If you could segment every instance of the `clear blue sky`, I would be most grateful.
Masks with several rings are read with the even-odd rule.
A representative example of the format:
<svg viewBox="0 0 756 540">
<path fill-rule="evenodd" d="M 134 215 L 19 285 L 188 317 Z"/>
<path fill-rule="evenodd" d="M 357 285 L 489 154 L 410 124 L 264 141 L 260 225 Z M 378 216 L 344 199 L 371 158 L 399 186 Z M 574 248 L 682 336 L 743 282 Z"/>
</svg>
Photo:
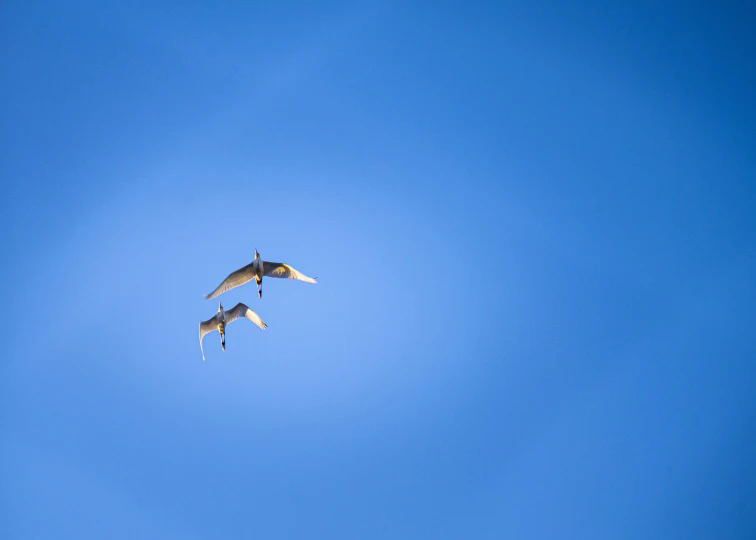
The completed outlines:
<svg viewBox="0 0 756 540">
<path fill-rule="evenodd" d="M 4 354 L 0 369 L 0 537 L 5 539 L 260 538 L 644 538 L 746 538 L 756 536 L 756 80 L 756 17 L 752 8 L 688 2 L 330 3 L 318 7 L 280 2 L 9 2 L 0 6 L 0 146 Z M 207 363 L 201 360 L 196 328 L 218 305 L 203 298 L 229 272 L 252 260 L 254 250 L 319 278 L 318 285 L 267 280 L 262 301 L 251 284 L 222 295 L 226 307 L 244 300 L 270 324 L 265 333 L 244 320 L 229 327 L 225 354 L 215 334 L 206 339 Z"/>
</svg>

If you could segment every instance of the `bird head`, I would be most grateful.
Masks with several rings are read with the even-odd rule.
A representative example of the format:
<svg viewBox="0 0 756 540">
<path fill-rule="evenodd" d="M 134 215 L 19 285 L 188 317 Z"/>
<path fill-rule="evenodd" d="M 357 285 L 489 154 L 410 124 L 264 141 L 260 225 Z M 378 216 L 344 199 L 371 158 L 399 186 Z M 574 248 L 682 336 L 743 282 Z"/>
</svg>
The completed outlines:
<svg viewBox="0 0 756 540">
<path fill-rule="evenodd" d="M 256 248 L 255 251 L 255 259 L 258 259 L 259 258 L 259 254 Z"/>
<path fill-rule="evenodd" d="M 220 302 L 219 301 L 218 312 L 222 312 L 223 310 L 222 303 Z"/>
</svg>

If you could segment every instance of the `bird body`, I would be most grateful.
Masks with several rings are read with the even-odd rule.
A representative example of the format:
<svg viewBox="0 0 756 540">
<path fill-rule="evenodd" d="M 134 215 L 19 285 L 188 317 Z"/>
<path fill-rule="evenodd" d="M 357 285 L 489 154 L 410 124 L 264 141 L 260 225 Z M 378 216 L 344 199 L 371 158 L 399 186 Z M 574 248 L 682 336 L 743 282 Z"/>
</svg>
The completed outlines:
<svg viewBox="0 0 756 540">
<path fill-rule="evenodd" d="M 255 279 L 258 289 L 258 295 L 261 299 L 262 291 L 262 277 L 264 274 L 264 261 L 259 257 L 259 253 L 255 249 L 255 257 L 252 263 L 252 267 L 254 274 Z"/>
<path fill-rule="evenodd" d="M 230 289 L 237 287 L 246 283 L 254 278 L 258 288 L 258 295 L 261 299 L 262 293 L 262 281 L 264 276 L 291 279 L 312 283 L 317 283 L 316 279 L 307 276 L 299 272 L 287 264 L 267 261 L 261 259 L 257 250 L 255 250 L 255 257 L 253 261 L 247 265 L 229 274 L 226 278 L 217 288 L 205 297 L 210 300 Z"/>
<path fill-rule="evenodd" d="M 205 357 L 202 343 L 203 339 L 206 334 L 217 330 L 220 335 L 222 350 L 225 351 L 225 333 L 226 325 L 242 317 L 249 319 L 263 330 L 267 328 L 267 324 L 256 313 L 243 303 L 239 303 L 230 310 L 225 311 L 219 301 L 218 311 L 213 317 L 205 321 L 199 322 L 199 338 L 203 361 Z"/>
<path fill-rule="evenodd" d="M 222 309 L 219 312 L 220 315 L 215 317 L 218 319 L 218 330 L 221 338 L 221 342 L 223 351 L 225 351 L 225 314 Z"/>
</svg>

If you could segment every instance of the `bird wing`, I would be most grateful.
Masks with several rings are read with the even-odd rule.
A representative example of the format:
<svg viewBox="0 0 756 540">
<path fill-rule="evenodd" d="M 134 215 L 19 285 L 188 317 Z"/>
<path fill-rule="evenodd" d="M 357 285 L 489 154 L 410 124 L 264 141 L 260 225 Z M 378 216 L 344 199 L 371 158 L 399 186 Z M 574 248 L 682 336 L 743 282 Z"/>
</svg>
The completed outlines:
<svg viewBox="0 0 756 540">
<path fill-rule="evenodd" d="M 228 290 L 244 284 L 251 280 L 254 276 L 253 264 L 251 263 L 229 274 L 215 290 L 206 296 L 206 299 L 211 299 Z"/>
<path fill-rule="evenodd" d="M 203 360 L 205 360 L 204 352 L 202 344 L 203 339 L 206 334 L 213 331 L 217 330 L 218 323 L 217 318 L 217 314 L 211 318 L 205 321 L 199 322 L 199 338 L 200 344 Z"/>
<path fill-rule="evenodd" d="M 278 278 L 282 278 L 293 279 L 311 283 L 317 283 L 316 279 L 307 276 L 299 272 L 287 264 L 274 262 L 263 261 L 263 275 Z"/>
<path fill-rule="evenodd" d="M 225 312 L 226 320 L 227 324 L 243 317 L 247 318 L 263 330 L 267 328 L 267 324 L 262 320 L 258 314 L 243 303 L 240 302 L 231 309 Z"/>
</svg>

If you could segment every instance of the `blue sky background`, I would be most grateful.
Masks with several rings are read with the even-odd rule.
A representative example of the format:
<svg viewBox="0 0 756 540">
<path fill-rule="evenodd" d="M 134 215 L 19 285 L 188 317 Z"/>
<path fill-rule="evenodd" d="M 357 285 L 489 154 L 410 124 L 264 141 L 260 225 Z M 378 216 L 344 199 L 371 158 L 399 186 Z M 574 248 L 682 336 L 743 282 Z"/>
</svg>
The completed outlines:
<svg viewBox="0 0 756 540">
<path fill-rule="evenodd" d="M 756 536 L 756 290 L 756 110 L 753 106 L 756 20 L 753 7 L 688 2 L 332 3 L 317 6 L 275 2 L 5 2 L 0 6 L 0 145 L 4 359 L 0 367 L 0 536 L 7 538 L 743 538 Z M 202 299 L 227 273 L 251 261 L 255 250 L 319 278 L 319 285 L 267 280 L 262 301 L 251 284 L 222 295 L 226 308 L 244 300 L 270 324 L 266 333 L 243 321 L 229 327 L 225 354 L 211 334 L 202 363 L 196 325 L 213 314 L 218 303 Z"/>
</svg>

